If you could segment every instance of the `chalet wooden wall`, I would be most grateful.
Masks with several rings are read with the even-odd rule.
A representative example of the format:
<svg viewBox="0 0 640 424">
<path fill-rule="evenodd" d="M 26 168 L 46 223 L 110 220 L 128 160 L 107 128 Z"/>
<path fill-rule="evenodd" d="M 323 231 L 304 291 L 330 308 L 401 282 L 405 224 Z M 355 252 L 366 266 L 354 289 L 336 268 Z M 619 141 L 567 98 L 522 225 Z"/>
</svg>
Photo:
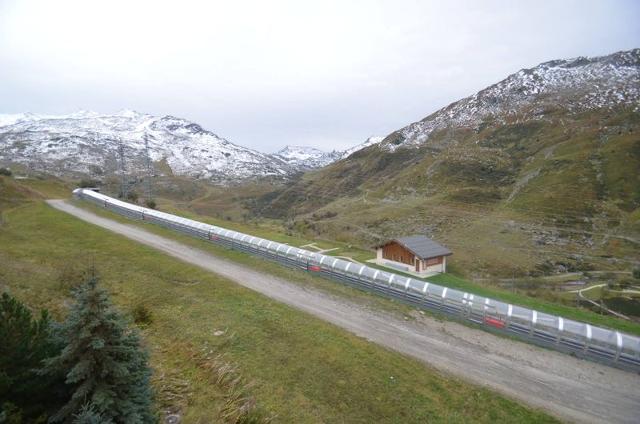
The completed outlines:
<svg viewBox="0 0 640 424">
<path fill-rule="evenodd" d="M 443 263 L 443 256 L 438 256 L 440 257 L 430 258 L 425 260 L 425 266 L 429 266 L 441 264 Z"/>
<path fill-rule="evenodd" d="M 397 243 L 393 242 L 388 244 L 383 247 L 383 258 L 386 259 L 407 264 L 410 265 L 414 265 L 414 255 L 409 251 L 405 248 Z"/>
</svg>

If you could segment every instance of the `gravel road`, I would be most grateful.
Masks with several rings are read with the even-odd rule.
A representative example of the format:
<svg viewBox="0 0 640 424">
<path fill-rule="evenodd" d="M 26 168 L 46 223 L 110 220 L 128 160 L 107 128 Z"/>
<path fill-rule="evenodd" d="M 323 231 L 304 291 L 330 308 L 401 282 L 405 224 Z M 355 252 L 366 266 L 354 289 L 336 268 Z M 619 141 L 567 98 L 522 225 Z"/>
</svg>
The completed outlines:
<svg viewBox="0 0 640 424">
<path fill-rule="evenodd" d="M 570 422 L 601 423 L 640 423 L 640 375 L 577 359 L 571 356 L 503 338 L 453 322 L 439 320 L 416 313 L 416 319 L 407 321 L 391 313 L 375 310 L 358 302 L 334 296 L 313 288 L 307 288 L 264 273 L 154 234 L 135 226 L 123 224 L 97 215 L 61 200 L 49 200 L 49 204 L 57 209 L 146 245 L 153 247 L 181 260 L 201 267 L 269 297 L 315 316 L 380 345 L 413 357 L 434 368 L 476 384 L 488 387 L 531 406 L 542 409 L 563 420 Z"/>
</svg>

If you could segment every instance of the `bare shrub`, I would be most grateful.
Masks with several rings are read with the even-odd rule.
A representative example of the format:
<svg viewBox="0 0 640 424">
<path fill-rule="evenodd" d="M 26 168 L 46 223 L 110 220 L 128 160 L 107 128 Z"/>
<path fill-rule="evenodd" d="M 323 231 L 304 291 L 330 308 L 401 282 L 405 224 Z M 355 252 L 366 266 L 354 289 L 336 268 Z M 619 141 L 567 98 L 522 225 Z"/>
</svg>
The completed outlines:
<svg viewBox="0 0 640 424">
<path fill-rule="evenodd" d="M 224 392 L 224 404 L 219 412 L 219 418 L 225 422 L 231 424 L 266 424 L 271 422 L 274 417 L 269 415 L 258 406 L 255 398 L 249 393 L 253 383 L 245 383 L 237 366 L 231 363 L 226 361 L 224 355 L 218 354 L 214 356 L 210 353 L 192 352 L 192 357 L 200 367 L 210 372 L 209 380 Z"/>
<path fill-rule="evenodd" d="M 61 291 L 68 292 L 81 284 L 85 281 L 87 274 L 87 269 L 80 267 L 73 262 L 70 261 L 63 264 L 58 270 L 56 280 L 58 287 Z"/>
<path fill-rule="evenodd" d="M 143 303 L 139 303 L 135 305 L 132 311 L 132 316 L 135 323 L 140 326 L 146 326 L 150 325 L 153 321 L 153 316 L 151 310 Z"/>
</svg>

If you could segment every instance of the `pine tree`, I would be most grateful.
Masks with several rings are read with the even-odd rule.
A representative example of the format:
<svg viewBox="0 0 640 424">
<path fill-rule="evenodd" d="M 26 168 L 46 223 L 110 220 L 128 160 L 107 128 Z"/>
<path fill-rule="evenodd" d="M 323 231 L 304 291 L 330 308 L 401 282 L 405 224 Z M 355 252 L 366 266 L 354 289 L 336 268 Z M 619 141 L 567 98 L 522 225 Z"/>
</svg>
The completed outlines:
<svg viewBox="0 0 640 424">
<path fill-rule="evenodd" d="M 112 424 L 112 421 L 107 419 L 101 414 L 95 411 L 94 407 L 90 404 L 84 404 L 79 413 L 74 416 L 73 424 Z"/>
<path fill-rule="evenodd" d="M 74 293 L 76 301 L 62 327 L 62 332 L 67 344 L 59 355 L 47 361 L 47 372 L 63 372 L 66 377 L 66 383 L 71 386 L 72 394 L 69 401 L 52 417 L 54 421 L 70 421 L 74 415 L 82 414 L 84 406 L 85 415 L 95 414 L 116 423 L 143 423 L 156 422 L 152 410 L 152 394 L 150 384 L 150 370 L 147 364 L 148 356 L 145 350 L 141 348 L 138 333 L 128 328 L 124 319 L 112 305 L 107 292 L 99 286 L 97 277 L 94 272 L 85 283 L 77 288 Z"/>
<path fill-rule="evenodd" d="M 58 354 L 62 350 L 63 344 L 56 332 L 56 325 L 50 318 L 46 310 L 41 311 L 39 319 L 33 318 L 31 312 L 27 307 L 7 293 L 3 293 L 0 299 L 0 410 L 6 416 L 22 416 L 25 422 L 44 421 L 49 414 L 59 407 L 68 394 L 61 375 L 52 374 L 44 376 L 39 373 L 44 360 Z"/>
</svg>

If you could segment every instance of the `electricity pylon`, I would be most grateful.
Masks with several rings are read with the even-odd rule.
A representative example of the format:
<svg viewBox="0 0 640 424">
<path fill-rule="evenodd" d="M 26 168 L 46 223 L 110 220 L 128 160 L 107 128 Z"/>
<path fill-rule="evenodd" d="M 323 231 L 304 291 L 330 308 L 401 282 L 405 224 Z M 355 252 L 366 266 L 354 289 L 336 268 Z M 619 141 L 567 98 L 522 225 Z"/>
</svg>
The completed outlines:
<svg viewBox="0 0 640 424">
<path fill-rule="evenodd" d="M 145 153 L 146 169 L 145 188 L 145 192 L 147 203 L 152 202 L 153 200 L 152 189 L 151 184 L 151 180 L 153 173 L 153 169 L 149 151 L 148 134 L 145 133 L 143 137 L 145 145 Z"/>
<path fill-rule="evenodd" d="M 128 190 L 128 186 L 126 174 L 125 158 L 124 149 L 124 145 L 121 138 L 119 136 L 117 139 L 118 144 L 119 170 L 120 168 L 121 179 L 120 196 L 123 200 L 127 198 Z"/>
</svg>

